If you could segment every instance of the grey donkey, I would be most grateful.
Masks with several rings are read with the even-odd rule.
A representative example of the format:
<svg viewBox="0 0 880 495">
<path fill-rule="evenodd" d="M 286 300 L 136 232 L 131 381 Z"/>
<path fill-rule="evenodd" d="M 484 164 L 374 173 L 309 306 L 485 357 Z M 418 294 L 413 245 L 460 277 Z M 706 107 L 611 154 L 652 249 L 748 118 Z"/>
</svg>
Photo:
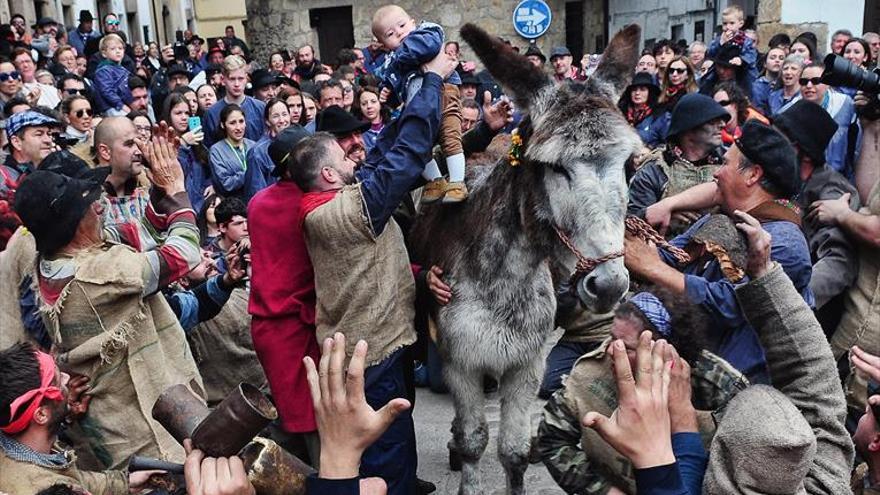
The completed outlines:
<svg viewBox="0 0 880 495">
<path fill-rule="evenodd" d="M 512 167 L 506 160 L 468 172 L 469 199 L 462 205 L 424 208 L 411 234 L 412 247 L 422 263 L 441 265 L 454 294 L 448 306 L 435 308 L 434 317 L 438 327 L 438 348 L 444 363 L 444 377 L 456 404 L 450 448 L 461 456 L 462 470 L 459 494 L 482 494 L 478 465 L 489 439 L 484 410 L 483 375 L 492 375 L 500 380 L 501 416 L 498 453 L 506 474 L 508 494 L 523 494 L 530 442 L 530 409 L 544 371 L 542 348 L 553 331 L 556 306 L 555 289 L 574 272 L 577 258 L 561 240 L 558 230 L 586 257 L 597 258 L 623 250 L 627 193 L 624 165 L 642 143 L 614 105 L 630 79 L 638 57 L 640 28 L 632 24 L 614 36 L 589 82 L 555 86 L 549 78 L 504 44 L 472 24 L 465 25 L 460 33 L 526 116 L 518 128 L 523 142 L 521 164 Z M 590 311 L 608 312 L 628 289 L 628 274 L 620 257 L 600 264 L 577 284 L 580 298 Z"/>
</svg>

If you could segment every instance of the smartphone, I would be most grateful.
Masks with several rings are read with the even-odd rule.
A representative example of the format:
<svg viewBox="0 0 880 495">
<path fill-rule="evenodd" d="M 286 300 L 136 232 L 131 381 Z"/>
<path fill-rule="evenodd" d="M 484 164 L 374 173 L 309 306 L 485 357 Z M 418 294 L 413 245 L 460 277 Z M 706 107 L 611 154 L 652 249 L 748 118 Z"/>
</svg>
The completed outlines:
<svg viewBox="0 0 880 495">
<path fill-rule="evenodd" d="M 189 117 L 188 120 L 188 127 L 189 131 L 194 131 L 201 128 L 202 126 L 201 120 L 199 116 L 195 116 L 193 117 Z"/>
</svg>

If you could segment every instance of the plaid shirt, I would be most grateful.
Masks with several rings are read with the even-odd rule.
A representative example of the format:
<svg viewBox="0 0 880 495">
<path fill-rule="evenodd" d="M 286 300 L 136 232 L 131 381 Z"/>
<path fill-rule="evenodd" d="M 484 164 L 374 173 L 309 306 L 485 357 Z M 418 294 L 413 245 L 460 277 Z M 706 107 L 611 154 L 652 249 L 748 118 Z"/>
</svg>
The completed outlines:
<svg viewBox="0 0 880 495">
<path fill-rule="evenodd" d="M 566 493 L 589 494 L 605 494 L 612 486 L 592 468 L 590 460 L 581 448 L 582 433 L 580 419 L 587 411 L 576 411 L 573 403 L 566 400 L 564 388 L 557 391 L 547 403 L 538 430 L 537 449 L 543 462 L 554 479 Z M 723 408 L 738 392 L 750 385 L 747 378 L 720 357 L 704 350 L 699 359 L 691 368 L 692 401 L 696 409 L 716 411 Z M 602 359 L 607 344 L 594 351 L 594 359 Z"/>
</svg>

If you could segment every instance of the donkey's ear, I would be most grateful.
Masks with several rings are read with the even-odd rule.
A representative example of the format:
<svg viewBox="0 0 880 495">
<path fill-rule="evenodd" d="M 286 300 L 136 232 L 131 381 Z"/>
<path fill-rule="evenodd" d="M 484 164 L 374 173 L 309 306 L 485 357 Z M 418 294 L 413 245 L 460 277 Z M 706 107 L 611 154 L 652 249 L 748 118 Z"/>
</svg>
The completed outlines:
<svg viewBox="0 0 880 495">
<path fill-rule="evenodd" d="M 594 86 L 616 102 L 626 87 L 630 82 L 639 58 L 639 49 L 641 34 L 641 28 L 634 23 L 625 27 L 614 36 L 604 52 L 599 65 L 593 75 Z"/>
<path fill-rule="evenodd" d="M 472 23 L 467 23 L 461 29 L 461 36 L 470 45 L 496 82 L 503 86 L 512 97 L 518 108 L 529 108 L 541 88 L 550 84 L 548 77 L 541 71 L 535 67 L 523 56 L 513 51 L 511 47 Z"/>
</svg>

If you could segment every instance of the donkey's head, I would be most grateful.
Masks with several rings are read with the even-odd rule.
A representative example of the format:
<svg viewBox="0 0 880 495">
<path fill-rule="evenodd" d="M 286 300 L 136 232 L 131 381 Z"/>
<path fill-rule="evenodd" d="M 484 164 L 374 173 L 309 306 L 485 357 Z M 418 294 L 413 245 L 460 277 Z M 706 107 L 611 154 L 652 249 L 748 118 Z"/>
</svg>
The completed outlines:
<svg viewBox="0 0 880 495">
<path fill-rule="evenodd" d="M 587 257 L 596 258 L 622 250 L 627 197 L 624 166 L 626 161 L 641 145 L 639 138 L 616 108 L 616 103 L 629 81 L 637 61 L 640 27 L 629 25 L 613 37 L 596 71 L 585 84 L 570 83 L 556 87 L 546 75 L 504 44 L 474 25 L 468 24 L 462 28 L 462 36 L 472 47 L 497 82 L 503 86 L 519 108 L 526 114 L 519 131 L 524 143 L 523 167 L 534 167 L 540 183 L 535 186 L 545 192 L 536 212 L 538 219 L 568 234 L 577 248 Z M 621 257 L 600 265 L 587 278 L 584 286 L 589 309 L 599 312 L 608 311 L 628 289 L 628 275 Z M 575 257 L 565 252 L 562 259 L 573 270 Z"/>
</svg>

